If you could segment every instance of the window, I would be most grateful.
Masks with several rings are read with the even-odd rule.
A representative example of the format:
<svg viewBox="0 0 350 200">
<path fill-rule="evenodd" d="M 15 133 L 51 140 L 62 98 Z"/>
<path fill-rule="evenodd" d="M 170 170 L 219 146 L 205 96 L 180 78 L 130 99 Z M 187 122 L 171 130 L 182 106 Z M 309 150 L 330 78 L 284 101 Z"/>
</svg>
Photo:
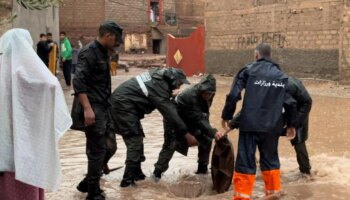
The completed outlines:
<svg viewBox="0 0 350 200">
<path fill-rule="evenodd" d="M 162 1 L 160 0 L 150 0 L 149 3 L 149 18 L 151 22 L 156 23 L 161 23 L 161 14 L 162 16 L 161 8 L 162 4 L 161 6 Z"/>
</svg>

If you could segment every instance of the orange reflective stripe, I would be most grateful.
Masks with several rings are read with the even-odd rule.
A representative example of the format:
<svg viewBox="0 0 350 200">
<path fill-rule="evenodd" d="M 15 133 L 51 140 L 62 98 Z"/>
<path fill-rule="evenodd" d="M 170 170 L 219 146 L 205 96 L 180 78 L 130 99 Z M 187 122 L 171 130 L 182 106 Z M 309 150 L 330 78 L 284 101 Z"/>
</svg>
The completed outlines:
<svg viewBox="0 0 350 200">
<path fill-rule="evenodd" d="M 270 194 L 277 192 L 278 192 L 281 190 L 280 175 L 280 171 L 281 170 L 277 169 L 276 170 L 262 171 L 263 179 L 264 180 L 266 193 L 267 195 Z"/>
<path fill-rule="evenodd" d="M 254 185 L 256 176 L 251 174 L 244 174 L 236 172 L 234 172 L 233 180 L 234 190 L 234 195 L 233 199 L 236 200 L 242 200 L 251 199 L 251 197 L 253 190 Z"/>
</svg>

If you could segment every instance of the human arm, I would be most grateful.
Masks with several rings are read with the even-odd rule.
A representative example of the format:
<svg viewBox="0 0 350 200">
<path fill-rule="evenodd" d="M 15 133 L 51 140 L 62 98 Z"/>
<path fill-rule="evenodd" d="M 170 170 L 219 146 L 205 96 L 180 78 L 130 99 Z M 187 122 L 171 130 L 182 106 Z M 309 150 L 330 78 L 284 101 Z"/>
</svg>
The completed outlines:
<svg viewBox="0 0 350 200">
<path fill-rule="evenodd" d="M 240 99 L 241 101 L 241 91 L 245 88 L 247 79 L 248 78 L 247 67 L 245 67 L 237 74 L 233 82 L 229 93 L 226 97 L 225 105 L 222 112 L 222 127 L 226 129 L 230 126 L 228 124 L 229 120 L 231 120 L 234 113 L 236 109 L 236 104 Z"/>
<path fill-rule="evenodd" d="M 297 94 L 295 100 L 296 98 L 297 104 L 297 119 L 299 126 L 303 124 L 307 118 L 311 110 L 312 104 L 312 99 L 304 86 L 301 81 L 298 81 L 297 88 Z"/>
<path fill-rule="evenodd" d="M 84 117 L 85 121 L 84 122 L 86 126 L 87 126 L 91 125 L 95 123 L 95 115 L 87 95 L 87 90 L 88 90 L 86 82 L 91 72 L 91 68 L 94 64 L 95 63 L 93 54 L 87 50 L 80 54 L 78 58 L 78 62 L 76 66 L 76 72 L 73 81 L 73 83 L 75 94 L 78 97 L 79 101 L 82 106 L 84 110 Z"/>
</svg>

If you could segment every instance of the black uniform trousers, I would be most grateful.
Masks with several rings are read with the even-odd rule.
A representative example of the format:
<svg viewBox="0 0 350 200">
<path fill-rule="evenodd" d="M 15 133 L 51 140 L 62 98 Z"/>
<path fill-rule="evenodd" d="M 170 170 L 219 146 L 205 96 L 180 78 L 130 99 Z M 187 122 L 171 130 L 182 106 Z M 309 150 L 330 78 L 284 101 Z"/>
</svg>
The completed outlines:
<svg viewBox="0 0 350 200">
<path fill-rule="evenodd" d="M 165 172 L 169 167 L 169 163 L 176 149 L 177 143 L 182 143 L 179 145 L 187 147 L 187 143 L 185 139 L 180 139 L 181 136 L 177 136 L 174 130 L 168 125 L 167 125 L 165 121 L 164 126 L 164 142 L 161 150 L 159 154 L 158 161 L 154 164 L 155 168 L 163 172 Z M 206 141 L 204 142 L 199 144 L 198 149 L 198 161 L 197 161 L 199 165 L 207 166 L 209 162 L 210 153 L 211 149 L 211 142 Z M 199 137 L 203 133 L 199 133 L 197 137 L 195 138 Z M 201 140 L 198 141 L 201 142 Z"/>
<path fill-rule="evenodd" d="M 72 64 L 72 60 L 67 60 L 62 63 L 63 64 L 62 69 L 63 69 L 63 73 L 66 85 L 69 86 L 71 85 L 71 72 Z"/>
<path fill-rule="evenodd" d="M 85 128 L 86 142 L 86 153 L 88 160 L 88 172 L 86 178 L 89 185 L 91 184 L 99 186 L 99 181 L 104 164 L 112 157 L 116 150 L 116 145 L 115 136 L 110 137 L 111 133 L 107 133 L 107 124 L 108 118 L 107 111 L 107 107 L 100 105 L 92 105 L 93 110 L 95 114 L 95 124 L 92 125 Z M 107 146 L 107 140 L 110 143 Z"/>
</svg>

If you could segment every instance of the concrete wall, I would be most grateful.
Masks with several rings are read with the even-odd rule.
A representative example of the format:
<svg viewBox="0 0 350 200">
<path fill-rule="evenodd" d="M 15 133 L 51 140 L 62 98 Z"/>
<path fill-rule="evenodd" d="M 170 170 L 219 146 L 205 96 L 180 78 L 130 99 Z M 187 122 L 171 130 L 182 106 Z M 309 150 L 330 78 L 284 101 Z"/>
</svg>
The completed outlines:
<svg viewBox="0 0 350 200">
<path fill-rule="evenodd" d="M 34 42 L 34 47 L 36 50 L 36 44 L 39 40 L 40 33 L 52 32 L 54 41 L 59 41 L 58 37 L 59 33 L 59 9 L 56 7 L 52 7 L 41 11 L 29 10 L 25 9 L 17 4 L 16 0 L 13 0 L 13 12 L 17 13 L 18 17 L 14 20 L 12 24 L 13 28 L 23 28 L 29 30 L 30 33 Z"/>
<path fill-rule="evenodd" d="M 299 76 L 308 77 L 327 78 L 329 79 L 338 80 L 339 76 L 338 70 L 339 50 L 339 29 L 341 25 L 341 19 L 343 8 L 343 0 L 326 0 L 322 1 L 312 0 L 249 0 L 245 1 L 235 0 L 227 0 L 219 1 L 207 0 L 206 5 L 205 19 L 206 33 L 206 67 L 209 72 L 234 73 L 245 64 L 253 61 L 253 50 L 258 43 L 263 42 L 269 43 L 273 46 L 275 51 L 273 55 L 274 59 L 281 63 L 282 67 L 288 72 L 296 72 Z"/>
<path fill-rule="evenodd" d="M 345 83 L 350 84 L 350 6 L 350 1 L 347 1 L 347 2 L 344 6 L 342 21 L 342 25 L 341 25 L 339 33 L 340 33 L 339 52 L 339 68 L 340 78 L 341 82 Z"/>
<path fill-rule="evenodd" d="M 6 19 L 11 16 L 12 10 L 12 0 L 2 0 L 4 1 L 0 1 L 0 21 Z M 0 25 L 0 36 L 5 32 L 11 28 L 12 28 L 12 23 L 5 23 L 7 24 Z"/>
</svg>

